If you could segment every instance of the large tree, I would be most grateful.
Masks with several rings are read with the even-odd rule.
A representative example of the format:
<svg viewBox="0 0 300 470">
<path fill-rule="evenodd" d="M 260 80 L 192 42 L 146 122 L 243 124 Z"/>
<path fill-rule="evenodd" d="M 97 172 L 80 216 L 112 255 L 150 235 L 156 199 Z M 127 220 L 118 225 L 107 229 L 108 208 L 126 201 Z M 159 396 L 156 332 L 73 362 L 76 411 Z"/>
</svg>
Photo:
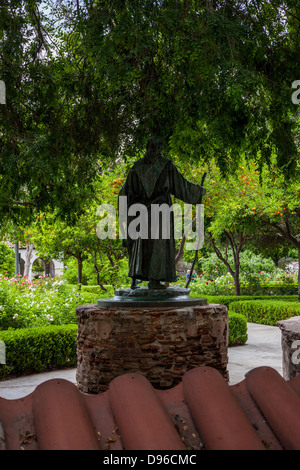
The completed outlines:
<svg viewBox="0 0 300 470">
<path fill-rule="evenodd" d="M 287 181 L 281 173 L 274 168 L 270 169 L 265 165 L 260 174 L 254 161 L 251 165 L 240 165 L 236 175 L 228 175 L 225 181 L 221 179 L 216 171 L 210 176 L 215 176 L 215 180 L 210 181 L 210 188 L 215 188 L 210 191 L 206 200 L 206 207 L 205 212 L 207 217 L 206 238 L 212 246 L 220 259 L 226 264 L 229 271 L 235 279 L 235 285 L 238 286 L 239 255 L 243 247 L 248 240 L 263 240 L 266 245 L 272 243 L 274 251 L 279 245 L 284 246 L 285 254 L 292 248 L 296 249 L 299 263 L 298 278 L 298 289 L 300 302 L 300 210 L 299 206 L 300 186 L 299 180 Z M 226 256 L 228 248 L 232 249 L 235 266 L 231 270 Z M 220 247 L 220 240 L 225 242 L 222 247 L 223 251 Z"/>
<path fill-rule="evenodd" d="M 95 176 L 120 155 L 135 155 L 143 149 L 150 133 L 160 134 L 166 142 L 165 155 L 207 160 L 214 156 L 223 173 L 234 170 L 241 156 L 256 159 L 261 166 L 275 153 L 276 164 L 288 173 L 294 170 L 297 157 L 295 105 L 292 101 L 292 83 L 297 79 L 299 58 L 298 37 L 300 12 L 296 0 L 233 1 L 215 0 L 145 0 L 137 2 L 126 0 L 97 0 L 57 1 L 10 0 L 1 3 L 0 30 L 0 79 L 6 83 L 6 105 L 0 105 L 0 162 L 1 184 L 0 217 L 24 217 L 24 209 L 58 207 L 61 214 L 73 215 L 80 210 L 82 203 L 92 192 Z"/>
<path fill-rule="evenodd" d="M 79 26 L 82 32 L 82 54 L 86 59 L 86 77 L 89 89 L 104 101 L 108 119 L 111 126 L 111 142 L 118 142 L 123 151 L 134 152 L 142 147 L 149 134 L 159 133 L 166 141 L 166 152 L 177 153 L 182 158 L 191 157 L 209 160 L 213 155 L 224 173 L 228 170 L 235 168 L 242 154 L 255 158 L 262 164 L 267 161 L 275 150 L 278 165 L 286 170 L 294 168 L 297 155 L 295 140 L 296 119 L 292 119 L 296 112 L 292 99 L 292 82 L 297 78 L 299 57 L 298 36 L 300 12 L 297 1 L 273 1 L 249 2 L 245 1 L 147 0 L 139 2 L 112 0 L 86 3 Z"/>
<path fill-rule="evenodd" d="M 127 255 L 117 233 L 112 233 L 113 238 L 99 238 L 96 233 L 98 224 L 103 217 L 106 226 L 111 215 L 106 215 L 106 211 L 101 211 L 101 204 L 109 204 L 114 207 L 117 213 L 117 194 L 122 183 L 125 169 L 125 165 L 120 165 L 116 171 L 109 171 L 100 177 L 97 183 L 97 190 L 92 201 L 88 200 L 82 207 L 81 213 L 77 216 L 76 224 L 72 225 L 58 217 L 57 211 L 39 214 L 35 222 L 26 229 L 25 237 L 33 243 L 40 257 L 44 259 L 60 259 L 66 263 L 71 258 L 75 258 L 77 262 L 77 279 L 79 286 L 82 282 L 83 267 L 86 260 L 93 264 L 98 284 L 105 290 L 104 284 L 108 283 L 114 285 L 118 281 L 119 261 Z M 108 281 L 106 269 L 108 265 L 110 269 L 110 276 Z M 118 233 L 118 225 L 116 220 L 115 229 Z"/>
<path fill-rule="evenodd" d="M 262 185 L 262 189 L 260 193 L 256 195 L 256 207 L 253 213 L 259 224 L 272 234 L 278 236 L 292 248 L 296 249 L 298 257 L 298 298 L 300 302 L 300 201 L 300 185 L 299 180 L 287 183 L 284 177 L 275 170 L 264 171 Z"/>
<path fill-rule="evenodd" d="M 75 216 L 88 196 L 92 195 L 95 176 L 105 168 L 99 161 L 101 154 L 101 146 L 105 147 L 104 117 L 101 107 L 101 98 L 93 108 L 93 99 L 89 97 L 89 91 L 84 72 L 84 63 L 77 54 L 78 37 L 74 26 L 68 29 L 62 21 L 56 26 L 50 10 L 45 8 L 45 2 L 28 0 L 16 1 L 1 2 L 0 29 L 0 77 L 6 84 L 6 105 L 0 105 L 0 167 L 1 181 L 0 218 L 14 219 L 16 224 L 23 223 L 26 215 L 30 216 L 36 210 L 52 210 L 57 207 L 61 215 Z"/>
</svg>

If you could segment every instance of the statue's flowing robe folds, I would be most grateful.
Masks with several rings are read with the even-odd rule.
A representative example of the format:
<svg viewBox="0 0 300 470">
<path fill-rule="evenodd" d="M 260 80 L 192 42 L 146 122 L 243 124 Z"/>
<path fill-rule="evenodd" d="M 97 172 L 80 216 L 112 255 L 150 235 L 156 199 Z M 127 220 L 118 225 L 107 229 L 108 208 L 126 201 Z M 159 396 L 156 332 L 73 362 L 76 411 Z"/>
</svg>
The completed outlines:
<svg viewBox="0 0 300 470">
<path fill-rule="evenodd" d="M 125 242 L 129 256 L 129 277 L 144 280 L 153 280 L 169 282 L 176 282 L 174 226 L 174 214 L 170 210 L 170 236 L 162 239 L 162 231 L 163 227 L 159 226 L 159 235 L 156 239 L 151 238 L 151 204 L 167 204 L 170 208 L 172 204 L 172 195 L 188 204 L 199 204 L 205 191 L 202 186 L 189 182 L 178 170 L 171 160 L 160 156 L 155 162 L 149 163 L 142 159 L 137 161 L 130 170 L 126 180 L 120 191 L 118 196 L 127 196 L 127 209 L 134 204 L 142 204 L 147 207 L 148 229 L 148 239 L 137 238 L 133 240 L 128 234 Z M 127 229 L 136 216 L 127 217 Z M 163 219 L 161 217 L 160 226 Z"/>
</svg>

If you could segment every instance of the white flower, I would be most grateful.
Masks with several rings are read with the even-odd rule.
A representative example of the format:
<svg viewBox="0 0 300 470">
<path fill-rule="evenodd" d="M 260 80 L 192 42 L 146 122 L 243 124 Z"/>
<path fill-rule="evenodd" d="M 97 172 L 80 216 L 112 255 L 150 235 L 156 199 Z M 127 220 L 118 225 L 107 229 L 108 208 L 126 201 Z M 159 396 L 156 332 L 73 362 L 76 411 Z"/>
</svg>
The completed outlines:
<svg viewBox="0 0 300 470">
<path fill-rule="evenodd" d="M 16 314 L 13 315 L 13 319 L 17 318 L 18 316 L 17 312 Z"/>
<path fill-rule="evenodd" d="M 0 311 L 3 311 L 4 310 L 4 306 L 2 304 L 0 307 Z"/>
</svg>

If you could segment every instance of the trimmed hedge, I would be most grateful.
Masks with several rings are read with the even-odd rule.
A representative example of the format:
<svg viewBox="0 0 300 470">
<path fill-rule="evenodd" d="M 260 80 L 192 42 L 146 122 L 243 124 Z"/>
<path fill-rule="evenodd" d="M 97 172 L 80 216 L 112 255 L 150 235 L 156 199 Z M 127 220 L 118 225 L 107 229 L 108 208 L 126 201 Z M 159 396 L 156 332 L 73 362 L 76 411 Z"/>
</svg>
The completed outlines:
<svg viewBox="0 0 300 470">
<path fill-rule="evenodd" d="M 94 293 L 100 295 L 101 295 L 101 297 L 105 296 L 109 296 L 114 295 L 114 290 L 113 286 L 109 285 L 104 285 L 104 287 L 108 290 L 107 294 L 99 285 L 82 285 L 81 287 L 81 291 L 84 292 Z"/>
<path fill-rule="evenodd" d="M 80 293 L 89 294 L 96 294 L 98 299 L 99 296 L 104 297 L 110 296 L 114 295 L 114 287 L 111 285 L 104 285 L 104 286 L 108 291 L 109 292 L 105 292 L 99 285 L 81 285 L 81 286 L 77 284 L 65 284 L 64 287 L 67 291 L 71 291 L 74 289 L 79 290 L 82 292 Z"/>
<path fill-rule="evenodd" d="M 231 311 L 228 312 L 229 332 L 228 345 L 231 346 L 241 345 L 245 344 L 248 338 L 247 329 L 247 320 L 245 316 L 235 312 Z"/>
<path fill-rule="evenodd" d="M 70 284 L 66 284 L 64 285 L 67 289 L 71 290 L 75 288 L 76 290 L 80 288 L 81 291 L 84 292 L 101 293 L 105 294 L 105 293 L 102 288 L 98 285 L 88 285 Z M 113 286 L 109 285 L 104 285 L 104 287 L 110 291 L 112 291 L 114 290 Z"/>
<path fill-rule="evenodd" d="M 248 322 L 250 322 L 268 325 L 276 326 L 277 322 L 291 317 L 300 315 L 300 304 L 298 301 L 274 300 L 247 300 L 243 301 L 230 302 L 230 310 L 245 315 Z"/>
<path fill-rule="evenodd" d="M 0 340 L 5 343 L 6 360 L 6 364 L 0 364 L 0 379 L 11 375 L 18 375 L 43 371 L 51 369 L 63 368 L 76 365 L 77 359 L 76 351 L 77 341 L 77 325 L 72 324 L 61 325 L 10 330 L 0 331 Z"/>
<path fill-rule="evenodd" d="M 267 285 L 261 286 L 257 286 L 253 287 L 249 286 L 245 286 L 241 285 L 241 290 L 242 294 L 251 294 L 251 292 L 255 291 L 257 296 L 258 295 L 297 295 L 298 291 L 298 285 L 294 283 L 292 284 L 283 285 L 272 283 L 268 283 Z"/>
<path fill-rule="evenodd" d="M 297 295 L 269 296 L 271 295 L 263 296 L 251 296 L 253 295 L 245 296 L 226 295 L 222 296 L 204 296 L 209 303 L 213 303 L 226 305 L 228 309 L 233 302 L 247 301 L 265 300 L 277 302 L 279 301 L 292 302 L 297 302 L 298 297 Z"/>
</svg>

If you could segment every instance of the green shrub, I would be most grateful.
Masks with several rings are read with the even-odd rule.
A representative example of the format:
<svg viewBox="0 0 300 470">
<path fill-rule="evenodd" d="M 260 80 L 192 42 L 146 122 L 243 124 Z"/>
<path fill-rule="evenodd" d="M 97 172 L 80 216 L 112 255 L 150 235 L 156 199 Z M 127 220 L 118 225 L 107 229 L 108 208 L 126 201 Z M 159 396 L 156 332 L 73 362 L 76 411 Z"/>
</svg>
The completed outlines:
<svg viewBox="0 0 300 470">
<path fill-rule="evenodd" d="M 275 266 L 271 258 L 266 258 L 255 254 L 248 250 L 244 250 L 240 255 L 240 283 L 242 295 L 296 295 L 298 290 L 297 283 L 297 274 L 294 272 L 288 272 Z M 235 291 L 233 277 L 229 274 L 225 265 L 219 261 L 215 254 L 211 254 L 203 258 L 200 257 L 196 270 L 198 271 L 198 278 L 191 283 L 190 286 L 194 294 L 199 295 L 234 295 Z M 184 285 L 185 279 L 180 278 L 177 283 Z M 229 259 L 230 264 L 233 262 L 231 253 Z"/>
<path fill-rule="evenodd" d="M 67 261 L 66 268 L 63 274 L 63 278 L 69 283 L 77 286 L 78 278 L 78 261 L 73 256 Z M 82 275 L 82 284 L 87 285 L 85 284 L 91 283 L 96 284 L 96 273 L 93 264 L 90 260 L 86 260 L 83 262 Z"/>
<path fill-rule="evenodd" d="M 97 294 L 99 298 L 99 294 L 101 297 L 114 295 L 114 290 L 113 286 L 109 285 L 104 285 L 108 292 L 106 292 L 98 285 L 82 285 L 81 288 L 81 292 L 83 293 L 87 292 Z"/>
<path fill-rule="evenodd" d="M 76 352 L 77 330 L 77 325 L 62 325 L 1 331 L 0 334 L 0 340 L 5 343 L 6 359 L 6 364 L 0 364 L 0 379 L 10 375 L 17 375 L 48 370 L 54 368 L 62 368 L 76 365 L 77 359 Z"/>
<path fill-rule="evenodd" d="M 272 276 L 267 276 L 267 273 L 260 272 L 247 277 L 240 276 L 240 287 L 242 295 L 296 295 L 298 291 L 298 285 L 294 276 L 288 275 L 280 277 L 279 274 L 275 280 L 271 280 Z M 193 279 L 190 285 L 192 295 L 211 295 L 215 296 L 224 295 L 235 295 L 235 290 L 233 278 L 229 273 L 219 276 L 213 273 L 211 277 L 201 274 L 194 281 Z M 179 277 L 176 284 L 183 286 L 185 285 L 185 279 Z"/>
<path fill-rule="evenodd" d="M 100 282 L 103 284 L 113 285 L 117 288 L 118 287 L 125 286 L 129 287 L 131 281 L 128 277 L 128 260 L 126 257 L 118 260 L 113 268 L 109 260 L 110 259 L 104 257 L 103 262 L 99 267 L 100 273 Z M 92 286 L 97 284 L 97 275 L 94 266 L 94 262 L 89 255 L 88 258 L 83 262 L 82 279 L 82 285 L 87 285 Z M 67 268 L 64 272 L 63 277 L 69 284 L 77 284 L 78 280 L 78 269 L 77 260 L 74 258 L 70 258 L 67 262 Z"/>
<path fill-rule="evenodd" d="M 228 314 L 229 328 L 229 332 L 228 345 L 231 346 L 240 345 L 245 344 L 248 338 L 247 329 L 247 320 L 245 316 L 236 312 L 230 311 Z"/>
<path fill-rule="evenodd" d="M 105 293 L 104 292 L 99 285 L 90 285 L 92 286 L 86 285 L 82 285 L 81 288 L 81 292 L 86 292 L 100 294 L 101 292 Z"/>
<path fill-rule="evenodd" d="M 286 285 L 282 284 L 269 283 L 264 285 L 258 285 L 250 284 L 247 286 L 241 285 L 241 290 L 242 294 L 250 295 L 253 293 L 256 295 L 272 295 L 276 296 L 281 295 L 296 295 L 298 291 L 298 285 L 295 283 L 291 283 Z"/>
<path fill-rule="evenodd" d="M 252 274 L 262 271 L 270 273 L 274 273 L 279 271 L 275 266 L 271 258 L 266 258 L 259 254 L 254 253 L 246 249 L 240 253 L 240 271 L 245 277 Z M 215 253 L 211 253 L 205 257 L 199 259 L 199 264 L 204 275 L 211 277 L 226 275 L 228 271 L 226 267 L 220 260 Z M 232 265 L 234 261 L 233 259 L 233 255 L 230 251 L 228 254 L 228 262 Z"/>
<path fill-rule="evenodd" d="M 11 276 L 14 274 L 15 264 L 15 256 L 14 251 L 12 248 L 8 247 L 6 243 L 4 242 L 0 242 L 0 273 L 6 275 Z"/>
<path fill-rule="evenodd" d="M 53 279 L 42 276 L 38 279 L 33 281 L 21 277 L 16 279 L 8 279 L 0 275 L 0 330 L 47 326 L 73 323 L 77 325 L 76 310 L 76 306 L 84 304 L 96 304 L 98 297 L 109 297 L 113 291 L 113 287 L 107 286 L 110 292 L 106 293 L 97 286 L 85 286 L 80 292 L 77 285 L 71 285 L 64 282 L 58 277 Z"/>
<path fill-rule="evenodd" d="M 268 295 L 264 296 L 258 296 L 250 295 L 246 296 L 224 295 L 222 296 L 205 296 L 205 297 L 209 303 L 213 303 L 225 305 L 226 305 L 228 309 L 229 307 L 232 303 L 233 302 L 249 300 L 272 300 L 276 302 L 280 300 L 284 300 L 286 302 L 296 302 L 297 300 L 297 295 L 283 296 L 272 296 Z"/>
<path fill-rule="evenodd" d="M 276 326 L 277 322 L 291 317 L 300 315 L 300 303 L 296 301 L 276 300 L 244 300 L 230 303 L 230 309 L 235 312 L 245 315 L 248 322 L 250 322 L 268 325 Z"/>
</svg>

